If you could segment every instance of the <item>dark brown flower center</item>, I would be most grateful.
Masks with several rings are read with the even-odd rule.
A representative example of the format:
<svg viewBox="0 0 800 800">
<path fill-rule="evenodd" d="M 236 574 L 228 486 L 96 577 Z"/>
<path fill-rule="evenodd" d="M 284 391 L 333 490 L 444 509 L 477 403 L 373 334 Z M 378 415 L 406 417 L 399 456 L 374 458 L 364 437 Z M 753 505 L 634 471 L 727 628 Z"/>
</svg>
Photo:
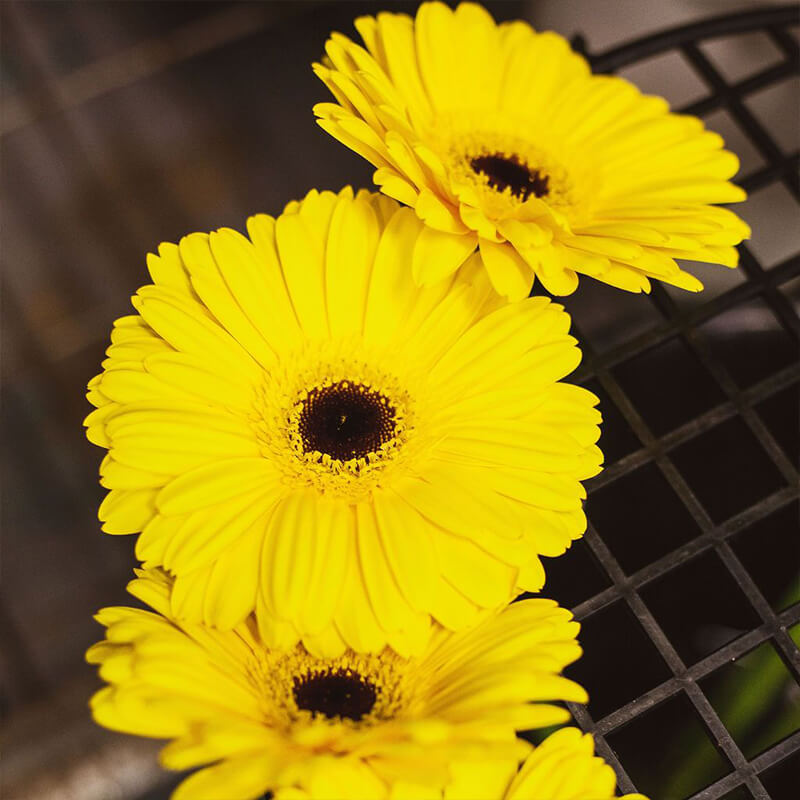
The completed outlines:
<svg viewBox="0 0 800 800">
<path fill-rule="evenodd" d="M 378 693 L 376 687 L 363 677 L 349 670 L 339 669 L 316 672 L 294 680 L 293 694 L 298 708 L 310 711 L 314 715 L 323 715 L 328 718 L 347 718 L 358 722 L 373 709 Z"/>
<path fill-rule="evenodd" d="M 346 381 L 342 381 L 331 385 L 314 389 L 305 398 L 299 420 L 299 431 L 305 452 L 317 451 L 343 461 L 364 457 L 378 450 L 381 445 L 391 440 L 395 432 L 395 409 L 386 397 L 380 393 L 362 385 Z"/>
<path fill-rule="evenodd" d="M 510 187 L 512 195 L 523 201 L 527 200 L 530 195 L 537 197 L 544 197 L 549 193 L 548 177 L 520 162 L 516 156 L 507 156 L 499 154 L 489 154 L 470 159 L 470 165 L 475 172 L 486 176 L 491 187 L 501 192 Z"/>
</svg>

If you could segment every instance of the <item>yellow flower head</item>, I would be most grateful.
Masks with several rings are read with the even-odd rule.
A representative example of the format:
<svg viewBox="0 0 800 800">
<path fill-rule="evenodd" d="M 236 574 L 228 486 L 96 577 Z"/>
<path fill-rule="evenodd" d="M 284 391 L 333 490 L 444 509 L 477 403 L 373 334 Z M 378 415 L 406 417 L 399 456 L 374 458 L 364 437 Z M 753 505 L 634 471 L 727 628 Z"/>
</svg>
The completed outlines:
<svg viewBox="0 0 800 800">
<path fill-rule="evenodd" d="M 557 382 L 576 367 L 581 357 L 563 309 L 542 297 L 503 305 L 490 287 L 477 255 L 456 275 L 429 288 L 416 287 L 408 267 L 414 242 L 423 226 L 413 212 L 378 194 L 313 192 L 275 219 L 261 214 L 248 220 L 249 239 L 231 230 L 186 236 L 178 245 L 165 245 L 147 261 L 153 281 L 132 299 L 138 314 L 116 321 L 103 372 L 90 382 L 89 400 L 98 407 L 86 420 L 90 440 L 110 450 L 100 468 L 102 484 L 110 490 L 99 511 L 106 533 L 141 533 L 135 551 L 146 566 L 163 566 L 177 578 L 171 603 L 178 617 L 231 628 L 256 607 L 262 635 L 270 646 L 288 648 L 301 639 L 317 655 L 378 651 L 388 644 L 404 654 L 424 647 L 432 618 L 454 630 L 473 623 L 481 609 L 499 607 L 521 590 L 539 590 L 545 578 L 538 555 L 558 555 L 585 530 L 580 480 L 599 472 L 597 399 L 584 389 Z"/>
<path fill-rule="evenodd" d="M 338 101 L 315 106 L 320 126 L 377 167 L 374 179 L 384 193 L 412 207 L 427 226 L 416 245 L 413 260 L 414 279 L 427 286 L 454 272 L 478 246 L 495 289 L 512 301 L 527 296 L 536 275 L 550 293 L 565 295 L 575 291 L 580 273 L 633 292 L 648 291 L 651 277 L 697 292 L 703 285 L 678 267 L 675 258 L 737 265 L 735 245 L 750 234 L 747 226 L 732 212 L 709 204 L 743 201 L 745 192 L 728 182 L 738 169 L 738 158 L 723 149 L 721 136 L 706 130 L 698 118 L 671 113 L 664 99 L 645 96 L 623 78 L 592 75 L 585 59 L 571 51 L 566 40 L 552 32 L 538 33 L 522 21 L 497 25 L 484 7 L 463 2 L 454 11 L 438 1 L 422 3 L 415 18 L 390 12 L 355 20 L 366 50 L 339 33 L 327 41 L 325 63 L 313 67 Z"/>
<path fill-rule="evenodd" d="M 527 599 L 488 615 L 472 629 L 453 634 L 437 625 L 423 653 L 409 660 L 388 649 L 368 655 L 347 651 L 332 660 L 314 657 L 301 646 L 276 652 L 262 641 L 252 617 L 228 631 L 176 620 L 171 611 L 172 581 L 160 570 L 140 571 L 128 590 L 159 613 L 124 607 L 104 608 L 96 618 L 107 628 L 106 639 L 90 648 L 86 659 L 100 665 L 100 676 L 109 684 L 92 697 L 91 706 L 95 721 L 117 731 L 172 740 L 160 754 L 164 767 L 181 770 L 205 766 L 181 783 L 173 800 L 250 800 L 286 786 L 315 798 L 383 800 L 398 780 L 424 787 L 443 787 L 450 779 L 449 765 L 455 761 L 515 761 L 528 750 L 515 731 L 556 724 L 569 717 L 564 709 L 539 701 L 562 700 L 586 702 L 584 690 L 558 673 L 581 653 L 575 638 L 578 628 L 570 613 L 546 599 Z"/>
</svg>

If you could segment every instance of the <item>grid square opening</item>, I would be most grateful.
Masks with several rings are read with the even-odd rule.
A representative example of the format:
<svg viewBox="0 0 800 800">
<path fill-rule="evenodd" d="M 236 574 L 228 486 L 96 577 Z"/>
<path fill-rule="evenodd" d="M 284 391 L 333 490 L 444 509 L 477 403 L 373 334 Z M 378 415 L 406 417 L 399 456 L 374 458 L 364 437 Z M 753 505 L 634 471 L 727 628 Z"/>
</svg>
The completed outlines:
<svg viewBox="0 0 800 800">
<path fill-rule="evenodd" d="M 760 754 L 800 729 L 800 687 L 794 679 L 771 642 L 767 641 L 734 661 L 728 663 L 698 682 L 708 700 L 746 758 L 751 761 Z"/>
<path fill-rule="evenodd" d="M 740 304 L 714 317 L 697 330 L 740 387 L 746 388 L 797 362 L 800 352 L 797 341 L 780 323 L 764 299 L 757 298 L 748 302 Z"/>
<path fill-rule="evenodd" d="M 674 337 L 615 367 L 613 372 L 639 412 L 656 435 L 662 435 L 717 405 L 725 400 L 725 396 L 697 358 L 680 337 Z"/>
<path fill-rule="evenodd" d="M 792 77 L 770 85 L 748 96 L 745 102 L 758 119 L 769 120 L 769 133 L 783 153 L 796 152 L 799 144 L 797 121 L 797 98 L 800 91 L 800 77 Z"/>
<path fill-rule="evenodd" d="M 782 183 L 774 183 L 750 194 L 747 200 L 734 206 L 733 210 L 743 218 L 751 227 L 751 238 L 744 243 L 765 268 L 773 267 L 798 253 L 800 249 L 800 226 L 786 222 L 797 219 L 798 203 Z"/>
<path fill-rule="evenodd" d="M 700 533 L 699 527 L 656 465 L 650 463 L 619 478 L 589 495 L 587 510 L 589 518 L 624 570 L 630 574 L 691 540 Z"/>
<path fill-rule="evenodd" d="M 671 672 L 640 624 L 624 601 L 618 601 L 582 620 L 579 641 L 583 649 L 583 656 L 566 670 L 567 676 L 582 684 L 589 694 L 588 710 L 594 719 L 598 720 L 670 678 Z"/>
<path fill-rule="evenodd" d="M 773 800 L 796 800 L 798 785 L 798 776 L 800 776 L 800 751 L 796 751 L 758 775 L 759 778 Z"/>
<path fill-rule="evenodd" d="M 691 665 L 759 625 L 761 621 L 730 573 L 714 551 L 708 551 L 685 562 L 642 588 L 639 593 L 684 663 Z"/>
<path fill-rule="evenodd" d="M 767 398 L 755 407 L 760 417 L 774 438 L 782 448 L 791 462 L 796 464 L 800 453 L 800 417 L 797 412 L 800 407 L 800 383 L 795 383 Z"/>
<path fill-rule="evenodd" d="M 784 485 L 782 477 L 750 429 L 740 417 L 733 417 L 675 448 L 671 453 L 672 460 L 713 521 L 719 523 L 748 508 Z"/>
<path fill-rule="evenodd" d="M 606 740 L 623 763 L 628 774 L 639 791 L 659 800 L 684 800 L 730 772 L 731 766 L 725 757 L 716 749 L 692 704 L 682 692 L 634 718 L 623 727 L 607 735 Z"/>
<path fill-rule="evenodd" d="M 733 537 L 731 544 L 734 551 L 774 610 L 779 612 L 800 601 L 800 538 L 798 534 L 798 521 L 800 517 L 800 501 L 794 501 L 758 521 Z"/>
<path fill-rule="evenodd" d="M 666 98 L 673 108 L 678 108 L 705 97 L 708 93 L 708 87 L 678 51 L 668 51 L 636 62 L 619 70 L 618 75 L 632 82 L 645 94 L 658 94 Z"/>
<path fill-rule="evenodd" d="M 712 61 L 718 70 L 728 82 L 736 82 L 783 60 L 781 51 L 773 41 L 761 30 L 747 33 L 717 38 L 702 43 L 701 48 Z"/>
</svg>

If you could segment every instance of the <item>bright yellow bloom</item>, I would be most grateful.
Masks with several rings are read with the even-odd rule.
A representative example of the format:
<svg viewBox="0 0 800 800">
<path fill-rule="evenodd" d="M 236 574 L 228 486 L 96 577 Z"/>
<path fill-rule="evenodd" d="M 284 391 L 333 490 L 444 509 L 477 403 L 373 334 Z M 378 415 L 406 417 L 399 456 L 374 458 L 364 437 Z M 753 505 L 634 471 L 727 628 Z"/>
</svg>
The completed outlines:
<svg viewBox="0 0 800 800">
<path fill-rule="evenodd" d="M 403 653 L 418 652 L 428 639 L 431 617 L 452 630 L 474 623 L 481 609 L 501 607 L 520 590 L 539 590 L 545 578 L 538 555 L 558 555 L 585 530 L 581 480 L 599 472 L 597 399 L 584 389 L 557 382 L 581 360 L 564 309 L 541 297 L 509 305 L 498 302 L 476 255 L 458 274 L 432 288 L 416 288 L 407 265 L 422 224 L 412 212 L 378 194 L 313 192 L 276 219 L 261 214 L 248 220 L 250 240 L 231 230 L 186 236 L 178 245 L 165 245 L 147 261 L 153 281 L 132 299 L 138 314 L 116 321 L 103 373 L 90 382 L 89 400 L 98 407 L 86 420 L 90 440 L 110 450 L 101 467 L 101 483 L 110 490 L 99 511 L 106 533 L 141 533 L 135 551 L 146 566 L 163 566 L 177 577 L 172 611 L 183 618 L 231 628 L 256 607 L 262 637 L 273 647 L 291 647 L 300 639 L 317 655 L 378 651 L 388 644 Z"/>
<path fill-rule="evenodd" d="M 536 275 L 550 293 L 564 295 L 575 291 L 580 273 L 633 292 L 648 291 L 651 277 L 694 291 L 703 288 L 698 279 L 678 268 L 675 258 L 737 265 L 735 245 L 750 234 L 747 226 L 730 211 L 710 205 L 744 200 L 745 192 L 728 182 L 738 169 L 738 158 L 723 149 L 721 136 L 706 130 L 698 118 L 670 113 L 664 99 L 644 96 L 630 83 L 617 77 L 593 76 L 585 59 L 571 51 L 566 40 L 552 32 L 538 33 L 522 21 L 497 25 L 482 6 L 464 2 L 454 11 L 438 1 L 421 4 L 415 19 L 390 12 L 355 20 L 366 50 L 339 33 L 327 41 L 325 63 L 313 65 L 338 102 L 317 104 L 315 110 L 322 128 L 377 167 L 374 179 L 384 193 L 414 208 L 428 226 L 416 245 L 412 266 L 416 280 L 427 286 L 454 272 L 478 245 L 492 282 L 499 293 L 514 301 L 527 295 Z"/>
<path fill-rule="evenodd" d="M 453 633 L 437 626 L 421 656 L 407 659 L 390 650 L 364 655 L 348 651 L 334 659 L 316 659 L 300 645 L 287 651 L 273 651 L 261 640 L 251 617 L 229 631 L 176 620 L 171 611 L 172 582 L 161 570 L 149 570 L 129 584 L 129 591 L 159 613 L 124 607 L 103 608 L 96 618 L 107 628 L 106 639 L 90 648 L 86 659 L 100 665 L 100 676 L 110 684 L 92 697 L 91 706 L 96 722 L 118 731 L 172 740 L 160 754 L 164 767 L 181 770 L 211 764 L 185 780 L 172 796 L 177 800 L 250 800 L 279 787 L 293 787 L 316 798 L 388 799 L 392 784 L 401 779 L 426 788 L 446 785 L 452 761 L 516 761 L 528 750 L 515 731 L 557 724 L 570 716 L 564 709 L 539 701 L 562 700 L 586 702 L 585 691 L 557 673 L 581 654 L 575 636 L 579 627 L 569 612 L 544 599 L 527 599 L 490 614 L 470 630 Z"/>
</svg>

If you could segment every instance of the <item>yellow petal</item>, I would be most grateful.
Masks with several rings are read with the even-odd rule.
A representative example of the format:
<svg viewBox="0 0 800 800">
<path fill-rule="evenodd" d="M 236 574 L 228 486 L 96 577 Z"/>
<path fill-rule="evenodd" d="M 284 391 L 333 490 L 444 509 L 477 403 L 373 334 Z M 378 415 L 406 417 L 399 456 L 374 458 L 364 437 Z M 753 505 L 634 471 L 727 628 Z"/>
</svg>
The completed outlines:
<svg viewBox="0 0 800 800">
<path fill-rule="evenodd" d="M 442 571 L 445 578 L 475 604 L 485 608 L 497 607 L 509 601 L 513 595 L 514 583 L 517 571 L 490 558 L 473 543 L 465 539 L 442 532 L 434 540 Z"/>
<path fill-rule="evenodd" d="M 314 569 L 314 563 L 319 549 L 318 534 L 318 504 L 313 490 L 291 492 L 277 507 L 270 521 L 269 533 L 265 539 L 262 557 L 262 591 L 267 599 L 273 612 L 279 619 L 288 620 L 298 619 Z"/>
<path fill-rule="evenodd" d="M 194 773 L 184 780 L 172 794 L 171 800 L 219 800 L 223 797 L 239 800 L 256 800 L 269 789 L 276 775 L 280 765 L 260 752 L 256 754 L 227 760 Z"/>
<path fill-rule="evenodd" d="M 143 287 L 133 301 L 134 305 L 148 324 L 178 350 L 218 360 L 241 372 L 244 377 L 251 379 L 258 377 L 258 368 L 253 360 L 235 340 L 217 324 L 210 319 L 207 311 L 198 303 L 164 287 Z"/>
<path fill-rule="evenodd" d="M 180 255 L 178 246 L 171 243 L 162 243 L 158 249 L 158 255 L 148 254 L 147 259 L 147 267 L 153 283 L 173 287 L 187 294 L 192 294 L 192 290 L 188 275 Z"/>
<path fill-rule="evenodd" d="M 435 582 L 438 578 L 437 556 L 433 544 L 431 533 L 407 507 L 385 492 L 376 492 L 373 496 L 373 503 L 383 548 L 395 579 L 406 600 L 416 611 L 428 611 L 431 605 Z"/>
<path fill-rule="evenodd" d="M 413 282 L 408 279 L 411 269 L 410 251 L 422 228 L 422 223 L 410 209 L 399 209 L 389 221 L 380 238 L 376 252 L 367 295 L 364 325 L 364 336 L 367 343 L 386 344 L 395 336 L 401 324 L 405 322 L 419 294 Z"/>
<path fill-rule="evenodd" d="M 324 637 L 326 633 L 329 637 L 334 634 L 330 624 L 343 592 L 348 563 L 352 559 L 355 535 L 353 515 L 350 508 L 338 501 L 326 502 L 316 498 L 319 503 L 316 535 L 317 545 L 310 577 L 308 583 L 304 588 L 305 597 L 297 619 L 305 637 L 312 636 Z M 320 639 L 317 646 L 324 647 L 326 643 Z"/>
<path fill-rule="evenodd" d="M 419 193 L 414 206 L 417 216 L 430 226 L 438 231 L 457 234 L 468 234 L 467 228 L 457 215 L 455 208 L 450 206 L 427 188 L 423 188 Z"/>
<path fill-rule="evenodd" d="M 228 272 L 238 268 L 239 260 L 238 255 L 239 251 L 253 246 L 239 234 L 231 230 L 224 230 L 207 236 L 196 234 L 182 238 L 180 246 L 192 277 L 192 284 L 199 297 L 220 323 L 243 348 L 263 367 L 270 368 L 275 360 L 275 352 L 251 321 L 240 305 L 224 280 L 220 264 L 225 264 Z M 238 248 L 231 243 L 237 239 L 242 239 Z"/>
<path fill-rule="evenodd" d="M 278 485 L 278 477 L 275 467 L 264 459 L 258 458 L 219 460 L 190 471 L 176 478 L 161 490 L 158 496 L 157 505 L 162 513 L 172 515 L 189 512 L 225 501 L 251 490 L 262 488 L 267 489 Z"/>
<path fill-rule="evenodd" d="M 125 534 L 139 532 L 153 516 L 155 509 L 155 499 L 158 491 L 154 489 L 124 490 L 120 489 L 112 489 L 108 493 L 99 507 L 98 516 L 103 523 L 103 531 L 112 534 Z"/>
<path fill-rule="evenodd" d="M 363 327 L 366 296 L 380 232 L 374 211 L 367 201 L 340 199 L 331 218 L 325 258 L 327 309 L 331 336 L 343 336 L 361 332 Z"/>
<path fill-rule="evenodd" d="M 292 304 L 303 331 L 308 338 L 325 337 L 329 335 L 325 289 L 324 266 L 324 253 L 320 239 L 321 232 L 311 232 L 299 214 L 285 214 L 278 218 L 276 225 L 276 240 L 284 276 Z"/>
<path fill-rule="evenodd" d="M 415 243 L 412 260 L 412 273 L 417 284 L 423 286 L 439 282 L 457 270 L 474 250 L 477 244 L 477 236 L 473 233 L 462 234 L 446 233 L 426 226 L 421 232 Z"/>
<path fill-rule="evenodd" d="M 497 292 L 511 301 L 521 300 L 529 294 L 533 283 L 534 275 L 533 271 L 527 263 L 509 243 L 497 244 L 485 239 L 479 239 L 480 253 L 494 287 Z"/>
<path fill-rule="evenodd" d="M 357 527 L 357 553 L 368 598 L 378 623 L 387 632 L 402 631 L 412 627 L 415 621 L 415 614 L 401 593 L 388 565 L 385 553 L 382 548 L 380 535 L 373 509 L 365 503 L 361 503 L 356 506 Z"/>
</svg>

